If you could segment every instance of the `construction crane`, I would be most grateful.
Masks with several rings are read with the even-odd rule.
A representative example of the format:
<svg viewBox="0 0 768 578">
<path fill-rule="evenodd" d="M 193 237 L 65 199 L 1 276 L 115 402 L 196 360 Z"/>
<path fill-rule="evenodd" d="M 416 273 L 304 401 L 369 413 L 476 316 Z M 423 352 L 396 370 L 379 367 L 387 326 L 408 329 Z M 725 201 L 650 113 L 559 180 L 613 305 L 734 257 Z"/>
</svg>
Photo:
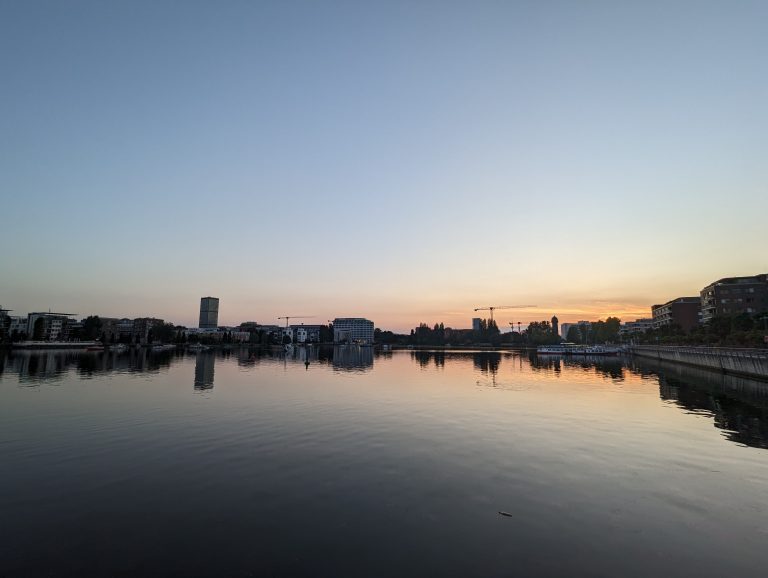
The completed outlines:
<svg viewBox="0 0 768 578">
<path fill-rule="evenodd" d="M 316 317 L 314 316 L 308 316 L 304 315 L 300 316 L 296 315 L 291 315 L 293 316 L 282 316 L 277 318 L 280 319 L 285 319 L 286 326 L 285 324 L 286 330 L 289 326 L 289 321 L 290 319 L 309 318 Z"/>
<path fill-rule="evenodd" d="M 494 310 L 499 309 L 520 309 L 533 308 L 537 305 L 515 305 L 511 306 L 505 305 L 503 306 L 492 306 L 475 308 L 474 310 L 475 312 L 483 310 L 487 310 L 490 311 L 490 318 L 492 322 L 493 320 Z"/>
</svg>

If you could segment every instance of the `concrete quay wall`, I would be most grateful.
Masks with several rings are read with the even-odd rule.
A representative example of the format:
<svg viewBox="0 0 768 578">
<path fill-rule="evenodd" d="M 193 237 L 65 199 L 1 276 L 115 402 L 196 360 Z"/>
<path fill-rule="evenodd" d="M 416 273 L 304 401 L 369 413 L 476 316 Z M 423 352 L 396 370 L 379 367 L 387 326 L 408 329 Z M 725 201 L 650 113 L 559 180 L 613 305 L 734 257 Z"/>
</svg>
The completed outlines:
<svg viewBox="0 0 768 578">
<path fill-rule="evenodd" d="M 638 345 L 628 348 L 630 353 L 640 356 L 705 368 L 721 372 L 768 380 L 768 349 L 749 349 L 698 347 Z"/>
</svg>

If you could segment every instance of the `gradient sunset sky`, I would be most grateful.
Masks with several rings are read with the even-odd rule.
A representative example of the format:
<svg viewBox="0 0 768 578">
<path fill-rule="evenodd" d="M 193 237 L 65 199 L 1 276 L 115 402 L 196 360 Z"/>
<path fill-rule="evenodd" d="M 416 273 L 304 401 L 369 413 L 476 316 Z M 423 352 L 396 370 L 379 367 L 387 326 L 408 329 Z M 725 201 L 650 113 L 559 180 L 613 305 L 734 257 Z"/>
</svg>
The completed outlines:
<svg viewBox="0 0 768 578">
<path fill-rule="evenodd" d="M 201 295 L 220 297 L 222 325 L 251 320 L 273 324 L 283 314 L 313 314 L 317 323 L 338 316 L 366 316 L 382 328 L 405 331 L 423 321 L 469 328 L 474 306 L 536 304 L 535 310 L 496 313 L 500 324 L 559 316 L 561 322 L 617 315 L 626 320 L 648 315 L 650 304 L 697 292 L 718 277 L 768 272 L 768 2 L 595 2 L 301 2 L 52 2 L 0 1 L 0 305 L 20 314 L 44 309 L 116 317 L 155 316 L 194 327 Z"/>
</svg>

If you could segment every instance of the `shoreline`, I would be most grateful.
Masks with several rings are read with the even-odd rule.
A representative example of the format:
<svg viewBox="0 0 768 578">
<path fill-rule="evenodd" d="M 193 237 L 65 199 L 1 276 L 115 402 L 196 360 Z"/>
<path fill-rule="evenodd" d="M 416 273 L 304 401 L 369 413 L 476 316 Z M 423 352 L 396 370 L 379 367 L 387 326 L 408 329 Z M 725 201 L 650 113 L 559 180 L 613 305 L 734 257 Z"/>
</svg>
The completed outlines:
<svg viewBox="0 0 768 578">
<path fill-rule="evenodd" d="M 627 348 L 627 352 L 636 356 L 705 369 L 716 372 L 768 381 L 768 349 L 746 348 L 742 349 L 730 348 L 666 346 L 638 345 Z"/>
</svg>

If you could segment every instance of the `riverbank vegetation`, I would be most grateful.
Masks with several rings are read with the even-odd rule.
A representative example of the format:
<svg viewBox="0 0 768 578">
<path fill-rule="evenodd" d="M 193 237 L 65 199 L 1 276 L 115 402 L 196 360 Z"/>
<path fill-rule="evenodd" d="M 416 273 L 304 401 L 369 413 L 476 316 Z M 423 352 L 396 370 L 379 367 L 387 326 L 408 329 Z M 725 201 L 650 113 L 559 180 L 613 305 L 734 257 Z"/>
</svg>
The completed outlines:
<svg viewBox="0 0 768 578">
<path fill-rule="evenodd" d="M 768 335 L 768 312 L 752 315 L 745 313 L 733 316 L 723 316 L 715 317 L 709 324 L 697 326 L 688 332 L 678 325 L 672 325 L 630 336 L 631 340 L 636 344 L 690 345 L 761 348 L 768 347 L 766 339 Z"/>
</svg>

